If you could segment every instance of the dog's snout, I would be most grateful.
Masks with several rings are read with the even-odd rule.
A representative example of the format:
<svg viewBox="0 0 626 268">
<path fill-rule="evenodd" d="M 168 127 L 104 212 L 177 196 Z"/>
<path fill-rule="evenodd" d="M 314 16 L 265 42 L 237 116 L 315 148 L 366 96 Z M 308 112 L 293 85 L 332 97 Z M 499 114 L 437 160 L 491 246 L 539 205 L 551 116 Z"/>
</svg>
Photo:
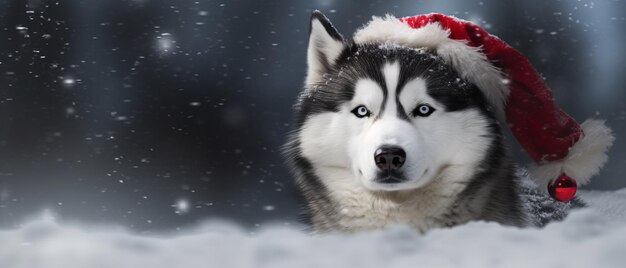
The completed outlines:
<svg viewBox="0 0 626 268">
<path fill-rule="evenodd" d="M 386 146 L 382 146 L 376 150 L 374 157 L 375 162 L 378 168 L 382 171 L 395 171 L 400 169 L 404 163 L 406 158 L 406 154 L 402 147 L 385 145 Z"/>
</svg>

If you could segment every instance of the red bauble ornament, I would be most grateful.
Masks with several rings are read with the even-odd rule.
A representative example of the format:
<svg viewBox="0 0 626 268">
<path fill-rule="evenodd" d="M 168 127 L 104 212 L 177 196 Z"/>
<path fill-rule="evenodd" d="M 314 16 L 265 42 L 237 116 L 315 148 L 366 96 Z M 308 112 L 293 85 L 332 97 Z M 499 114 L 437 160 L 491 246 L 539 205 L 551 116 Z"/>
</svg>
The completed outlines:
<svg viewBox="0 0 626 268">
<path fill-rule="evenodd" d="M 577 186 L 576 181 L 569 177 L 565 175 L 561 175 L 548 185 L 548 191 L 551 197 L 558 201 L 567 202 L 574 198 L 575 194 L 577 190 Z"/>
</svg>

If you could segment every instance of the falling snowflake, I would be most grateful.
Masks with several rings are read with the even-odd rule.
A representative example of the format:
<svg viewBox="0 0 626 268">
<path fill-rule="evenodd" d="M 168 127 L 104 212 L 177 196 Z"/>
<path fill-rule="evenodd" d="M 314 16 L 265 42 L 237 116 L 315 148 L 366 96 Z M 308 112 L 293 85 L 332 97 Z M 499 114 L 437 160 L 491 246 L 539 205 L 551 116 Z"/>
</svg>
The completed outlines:
<svg viewBox="0 0 626 268">
<path fill-rule="evenodd" d="M 190 204 L 188 200 L 184 198 L 181 198 L 176 201 L 176 203 L 172 206 L 174 206 L 176 210 L 175 211 L 176 214 L 185 214 L 189 212 L 191 208 Z"/>
<path fill-rule="evenodd" d="M 162 33 L 161 35 L 157 37 L 157 49 L 159 53 L 164 54 L 168 54 L 172 52 L 175 47 L 176 41 L 173 35 L 169 33 Z"/>
<path fill-rule="evenodd" d="M 63 80 L 63 84 L 67 86 L 71 86 L 75 84 L 76 82 L 76 80 L 72 78 L 66 78 L 64 79 Z"/>
</svg>

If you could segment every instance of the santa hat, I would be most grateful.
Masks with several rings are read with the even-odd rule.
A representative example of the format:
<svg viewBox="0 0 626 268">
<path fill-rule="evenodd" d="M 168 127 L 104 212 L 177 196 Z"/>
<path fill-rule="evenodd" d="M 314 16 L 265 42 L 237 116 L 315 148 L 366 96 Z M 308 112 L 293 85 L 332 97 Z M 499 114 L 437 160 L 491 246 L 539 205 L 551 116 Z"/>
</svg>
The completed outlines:
<svg viewBox="0 0 626 268">
<path fill-rule="evenodd" d="M 484 94 L 500 118 L 506 120 L 512 132 L 525 150 L 535 162 L 530 170 L 531 176 L 538 184 L 550 187 L 559 186 L 567 186 L 573 183 L 573 192 L 569 191 L 565 196 L 554 195 L 551 187 L 551 195 L 557 200 L 566 201 L 572 198 L 577 185 L 587 184 L 591 177 L 597 174 L 608 158 L 607 153 L 614 140 L 611 129 L 606 127 L 603 120 L 589 119 L 580 125 L 571 117 L 554 104 L 551 91 L 538 73 L 521 53 L 497 37 L 488 33 L 476 24 L 446 15 L 433 13 L 397 19 L 391 15 L 384 18 L 374 17 L 370 22 L 355 33 L 354 38 L 355 43 L 392 43 L 409 47 L 431 49 L 450 65 L 465 79 L 476 85 Z"/>
</svg>

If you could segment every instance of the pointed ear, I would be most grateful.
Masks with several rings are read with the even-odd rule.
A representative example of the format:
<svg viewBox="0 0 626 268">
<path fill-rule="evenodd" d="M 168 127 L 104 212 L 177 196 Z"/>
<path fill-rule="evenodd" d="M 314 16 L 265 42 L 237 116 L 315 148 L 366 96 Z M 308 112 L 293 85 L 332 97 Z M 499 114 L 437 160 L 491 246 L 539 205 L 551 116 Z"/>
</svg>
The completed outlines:
<svg viewBox="0 0 626 268">
<path fill-rule="evenodd" d="M 321 80 L 323 74 L 329 70 L 333 66 L 344 47 L 343 38 L 337 31 L 330 22 L 320 11 L 316 10 L 312 14 L 310 22 L 310 33 L 307 58 L 308 66 L 307 78 L 305 83 L 308 85 L 312 84 Z"/>
</svg>

